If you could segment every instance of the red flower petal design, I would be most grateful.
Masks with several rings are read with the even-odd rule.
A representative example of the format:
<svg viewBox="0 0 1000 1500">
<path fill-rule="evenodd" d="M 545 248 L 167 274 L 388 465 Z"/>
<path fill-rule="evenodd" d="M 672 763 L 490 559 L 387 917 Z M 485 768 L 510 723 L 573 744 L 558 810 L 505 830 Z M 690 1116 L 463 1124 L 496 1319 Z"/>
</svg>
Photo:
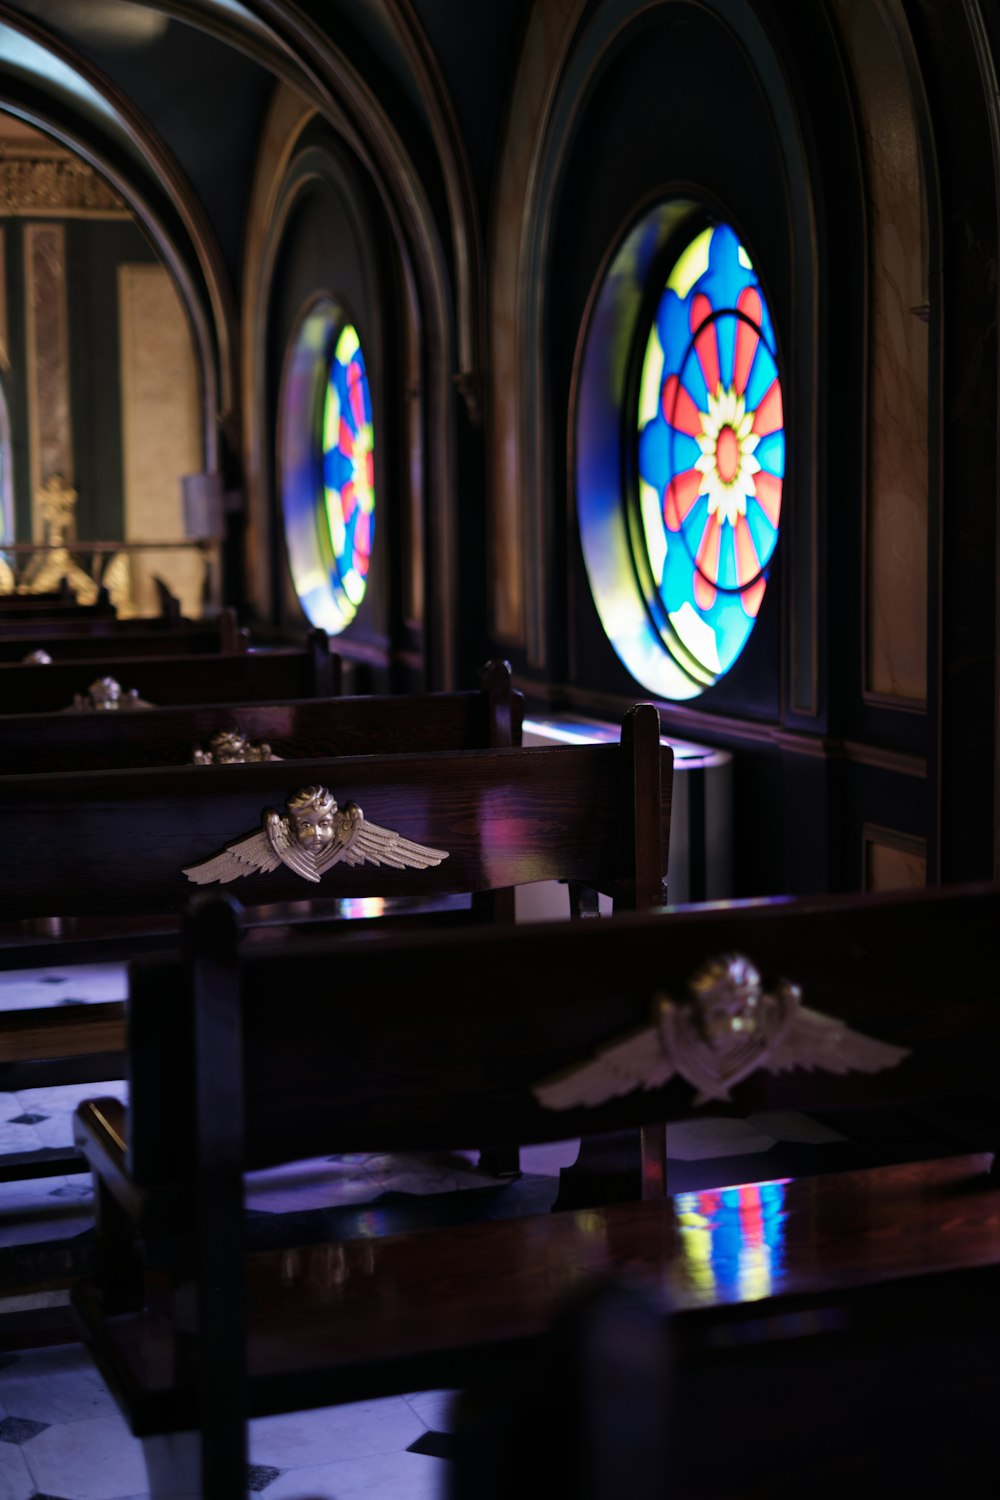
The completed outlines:
<svg viewBox="0 0 1000 1500">
<path fill-rule="evenodd" d="M 676 375 L 671 375 L 663 385 L 661 397 L 661 403 L 663 414 L 667 422 L 677 430 L 693 437 L 699 436 L 702 431 L 702 422 L 701 415 L 693 400 Z"/>
</svg>

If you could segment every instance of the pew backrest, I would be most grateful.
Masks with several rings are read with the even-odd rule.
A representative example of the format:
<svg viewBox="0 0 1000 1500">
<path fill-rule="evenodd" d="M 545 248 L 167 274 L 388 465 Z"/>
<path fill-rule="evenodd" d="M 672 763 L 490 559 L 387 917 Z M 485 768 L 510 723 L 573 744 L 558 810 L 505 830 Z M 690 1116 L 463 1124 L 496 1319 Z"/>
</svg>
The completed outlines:
<svg viewBox="0 0 1000 1500">
<path fill-rule="evenodd" d="M 155 705 L 207 704 L 334 696 L 340 691 L 340 659 L 330 649 L 328 637 L 320 631 L 310 633 L 304 648 L 292 647 L 250 651 L 226 658 L 215 654 L 135 657 L 96 654 L 90 658 L 70 663 L 55 661 L 48 665 L 0 664 L 0 715 L 63 712 L 99 678 L 111 676 L 126 690 L 135 689 L 141 698 Z"/>
<path fill-rule="evenodd" d="M 697 1090 L 679 1074 L 654 1089 L 626 1088 L 601 1103 L 559 1111 L 541 1102 L 538 1087 L 626 1038 L 647 1031 L 662 996 L 687 1004 L 688 982 L 707 960 L 732 952 L 750 955 L 770 989 L 786 976 L 801 984 L 804 1004 L 865 1035 L 907 1050 L 905 1057 L 876 1071 L 831 1071 L 806 1057 L 802 1066 L 771 1073 L 764 1063 L 731 1090 L 737 1109 L 826 1107 L 981 1087 L 994 1091 L 1000 1058 L 1000 996 L 994 961 L 1000 886 L 868 897 L 841 897 L 630 913 L 596 922 L 385 934 L 361 933 L 289 944 L 239 943 L 239 909 L 226 899 L 200 900 L 191 925 L 190 956 L 135 961 L 130 980 L 129 1169 L 139 1183 L 169 1182 L 194 1172 L 194 1036 L 218 1039 L 206 1067 L 224 1096 L 235 1070 L 245 1107 L 246 1168 L 324 1153 L 455 1147 L 485 1139 L 554 1140 L 690 1115 Z"/>
<path fill-rule="evenodd" d="M 194 889 L 184 872 L 261 829 L 268 808 L 283 814 L 288 799 L 302 788 L 326 786 L 342 806 L 355 801 L 369 821 L 422 845 L 447 851 L 448 858 L 423 870 L 337 864 L 314 886 L 284 866 L 244 878 L 240 894 L 247 904 L 300 901 L 308 897 L 410 896 L 419 899 L 492 891 L 540 880 L 576 880 L 611 894 L 625 907 L 661 900 L 668 844 L 672 753 L 659 744 L 659 718 L 652 705 L 640 705 L 626 717 L 621 745 L 582 746 L 344 757 L 264 764 L 65 773 L 0 778 L 0 821 L 11 856 L 0 871 L 0 907 L 6 921 L 69 916 L 125 916 L 180 911 Z M 653 821 L 636 840 L 634 823 Z"/>
<path fill-rule="evenodd" d="M 28 652 L 44 648 L 54 660 L 71 660 L 103 654 L 125 656 L 212 652 L 234 654 L 246 650 L 250 643 L 250 631 L 240 628 L 235 610 L 225 609 L 215 621 L 192 620 L 164 615 L 158 618 L 121 620 L 113 616 L 98 615 L 81 619 L 34 618 L 23 620 L 0 617 L 0 662 L 20 663 Z"/>
</svg>

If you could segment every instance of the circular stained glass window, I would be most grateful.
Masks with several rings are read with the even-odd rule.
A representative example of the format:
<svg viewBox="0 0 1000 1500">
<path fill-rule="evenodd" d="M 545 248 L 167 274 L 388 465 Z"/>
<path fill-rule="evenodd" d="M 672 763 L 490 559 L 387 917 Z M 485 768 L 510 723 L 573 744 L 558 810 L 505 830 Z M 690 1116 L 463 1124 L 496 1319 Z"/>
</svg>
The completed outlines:
<svg viewBox="0 0 1000 1500">
<path fill-rule="evenodd" d="M 333 351 L 325 397 L 323 420 L 323 467 L 324 501 L 332 549 L 332 568 L 347 605 L 356 611 L 365 593 L 374 529 L 375 507 L 371 402 L 363 355 L 356 329 L 348 323 L 340 330 Z"/>
<path fill-rule="evenodd" d="M 646 346 L 640 385 L 638 421 L 638 492 L 641 539 L 652 585 L 651 605 L 665 646 L 694 681 L 708 687 L 733 665 L 749 637 L 764 598 L 768 565 L 777 544 L 785 459 L 782 396 L 771 317 L 749 256 L 728 225 L 705 229 L 689 244 L 671 269 Z"/>
<path fill-rule="evenodd" d="M 295 336 L 282 388 L 281 487 L 287 549 L 293 582 L 303 610 L 312 624 L 334 635 L 343 631 L 355 617 L 365 595 L 374 536 L 375 514 L 372 406 L 365 364 L 358 331 L 331 299 L 322 298 L 308 310 Z"/>
<path fill-rule="evenodd" d="M 683 228 L 697 210 L 691 203 L 673 202 L 651 211 L 624 241 L 599 288 L 581 359 L 576 431 L 576 495 L 584 559 L 598 612 L 615 651 L 636 680 L 664 698 L 692 699 L 719 680 L 741 655 L 759 614 L 778 537 L 785 459 L 782 394 L 771 315 L 750 256 L 730 226 L 717 223 L 683 239 Z M 664 257 L 678 242 L 656 299 L 650 326 L 650 279 L 663 276 Z"/>
</svg>

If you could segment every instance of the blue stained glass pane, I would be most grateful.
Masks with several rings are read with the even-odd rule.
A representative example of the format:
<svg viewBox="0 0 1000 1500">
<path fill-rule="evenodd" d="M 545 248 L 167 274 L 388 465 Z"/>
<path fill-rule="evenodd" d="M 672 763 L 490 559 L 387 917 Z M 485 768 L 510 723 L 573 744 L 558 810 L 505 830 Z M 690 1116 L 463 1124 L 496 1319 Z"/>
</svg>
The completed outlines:
<svg viewBox="0 0 1000 1500">
<path fill-rule="evenodd" d="M 747 522 L 758 557 L 762 566 L 769 560 L 778 538 L 778 532 L 770 523 L 758 504 L 752 503 L 747 506 Z"/>
<path fill-rule="evenodd" d="M 767 392 L 774 380 L 777 372 L 773 357 L 764 342 L 760 341 L 757 345 L 756 351 L 746 386 L 745 396 L 746 408 L 754 411 Z"/>
<path fill-rule="evenodd" d="M 721 529 L 719 562 L 717 578 L 720 588 L 732 590 L 738 586 L 738 581 L 733 528 L 728 526 Z"/>
<path fill-rule="evenodd" d="M 779 478 L 783 477 L 785 465 L 785 442 L 783 429 L 774 433 L 768 434 L 760 439 L 754 455 L 761 467 Z"/>
<path fill-rule="evenodd" d="M 701 455 L 701 450 L 696 439 L 671 428 L 667 428 L 669 443 L 669 479 L 692 469 Z"/>
</svg>

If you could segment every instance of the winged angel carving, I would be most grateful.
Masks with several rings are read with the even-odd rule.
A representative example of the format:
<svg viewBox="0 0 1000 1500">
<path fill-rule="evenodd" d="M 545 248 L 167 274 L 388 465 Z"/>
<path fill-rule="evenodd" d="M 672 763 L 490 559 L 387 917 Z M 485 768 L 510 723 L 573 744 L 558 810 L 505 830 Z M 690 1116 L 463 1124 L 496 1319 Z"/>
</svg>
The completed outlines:
<svg viewBox="0 0 1000 1500">
<path fill-rule="evenodd" d="M 654 1000 L 653 1024 L 609 1044 L 590 1060 L 536 1086 L 533 1093 L 544 1107 L 555 1110 L 597 1105 L 638 1088 L 654 1090 L 678 1074 L 697 1090 L 695 1103 L 729 1100 L 729 1090 L 761 1067 L 776 1074 L 799 1067 L 840 1073 L 880 1071 L 898 1064 L 909 1050 L 875 1040 L 824 1014 L 802 1006 L 800 987 L 783 980 L 768 994 L 754 964 L 742 954 L 728 954 L 708 961 L 688 982 L 689 999 L 680 1005 L 661 993 Z"/>
<path fill-rule="evenodd" d="M 270 809 L 265 812 L 263 828 L 234 843 L 218 855 L 182 871 L 196 884 L 227 883 L 241 876 L 272 871 L 282 864 L 306 880 L 317 883 L 327 871 L 340 862 L 353 866 L 367 863 L 400 869 L 436 866 L 449 856 L 446 851 L 421 845 L 366 819 L 360 806 L 350 801 L 341 811 L 333 796 L 325 787 L 313 786 L 300 791 L 287 800 L 285 817 Z"/>
</svg>

